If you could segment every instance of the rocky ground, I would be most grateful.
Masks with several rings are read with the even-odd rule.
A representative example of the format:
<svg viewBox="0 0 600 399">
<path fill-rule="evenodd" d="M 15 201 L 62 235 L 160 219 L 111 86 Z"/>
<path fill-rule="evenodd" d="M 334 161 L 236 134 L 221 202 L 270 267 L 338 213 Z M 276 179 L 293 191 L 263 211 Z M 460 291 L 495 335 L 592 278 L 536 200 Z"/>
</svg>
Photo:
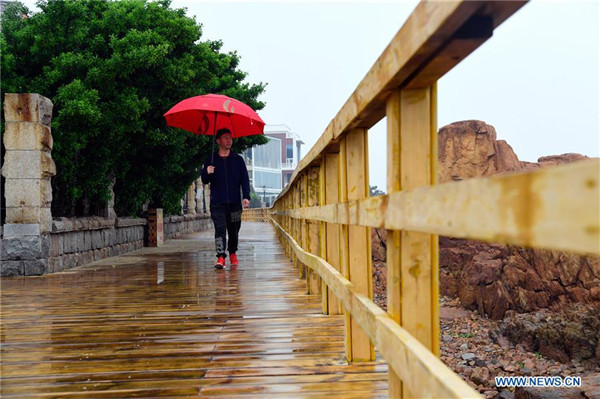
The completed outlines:
<svg viewBox="0 0 600 399">
<path fill-rule="evenodd" d="M 583 376 L 584 384 L 592 388 L 584 397 L 578 392 L 569 392 L 563 388 L 559 394 L 568 396 L 551 396 L 558 398 L 574 397 L 585 398 L 600 397 L 600 367 L 597 363 L 572 361 L 561 362 L 544 357 L 541 353 L 528 351 L 521 345 L 513 345 L 502 333 L 502 321 L 494 321 L 482 316 L 476 311 L 472 311 L 462 308 L 458 299 L 442 297 L 440 307 L 442 360 L 466 381 L 487 398 L 513 398 L 515 394 L 511 389 L 496 388 L 494 380 L 495 376 Z M 384 309 L 386 308 L 386 273 L 385 262 L 373 261 L 374 293 L 375 302 Z M 545 388 L 541 397 L 546 397 L 550 388 Z"/>
</svg>

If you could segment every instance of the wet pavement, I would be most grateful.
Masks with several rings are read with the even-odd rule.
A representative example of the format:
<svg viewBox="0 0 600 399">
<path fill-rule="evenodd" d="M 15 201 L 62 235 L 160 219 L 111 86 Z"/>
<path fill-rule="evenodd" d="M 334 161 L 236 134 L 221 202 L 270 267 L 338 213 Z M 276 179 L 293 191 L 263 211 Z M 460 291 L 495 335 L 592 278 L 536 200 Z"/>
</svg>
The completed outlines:
<svg viewBox="0 0 600 399">
<path fill-rule="evenodd" d="M 1 397 L 174 397 L 223 395 L 229 397 L 387 397 L 387 365 L 380 363 L 346 364 L 344 357 L 343 316 L 322 316 L 320 296 L 306 294 L 306 285 L 285 256 L 270 224 L 243 222 L 240 240 L 239 267 L 215 270 L 212 231 L 196 233 L 167 243 L 159 248 L 145 248 L 122 256 L 106 259 L 60 273 L 38 277 L 5 278 L 1 280 L 0 393 Z"/>
</svg>

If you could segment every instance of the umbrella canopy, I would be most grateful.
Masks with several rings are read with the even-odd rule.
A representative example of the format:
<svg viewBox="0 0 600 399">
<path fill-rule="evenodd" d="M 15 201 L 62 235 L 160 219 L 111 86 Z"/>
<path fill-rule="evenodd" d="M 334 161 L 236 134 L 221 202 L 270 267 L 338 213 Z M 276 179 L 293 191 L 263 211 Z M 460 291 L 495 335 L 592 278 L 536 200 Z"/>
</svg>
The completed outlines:
<svg viewBox="0 0 600 399">
<path fill-rule="evenodd" d="M 263 134 L 265 123 L 251 107 L 239 101 L 223 95 L 208 94 L 192 97 L 181 101 L 164 114 L 168 126 L 177 127 L 201 135 L 214 135 L 219 129 L 226 128 L 230 130 L 234 138 L 252 135 Z"/>
</svg>

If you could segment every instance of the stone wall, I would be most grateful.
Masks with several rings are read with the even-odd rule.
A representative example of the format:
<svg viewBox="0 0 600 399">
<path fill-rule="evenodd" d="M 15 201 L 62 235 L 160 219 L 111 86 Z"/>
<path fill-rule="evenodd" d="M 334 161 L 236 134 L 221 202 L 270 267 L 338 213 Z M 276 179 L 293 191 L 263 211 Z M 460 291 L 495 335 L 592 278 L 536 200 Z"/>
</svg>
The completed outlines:
<svg viewBox="0 0 600 399">
<path fill-rule="evenodd" d="M 4 104 L 6 126 L 3 139 L 6 153 L 2 161 L 2 174 L 5 178 L 5 186 L 0 188 L 6 200 L 6 220 L 4 225 L 0 225 L 0 276 L 5 277 L 27 275 L 37 275 L 64 270 L 104 258 L 119 255 L 145 246 L 147 219 L 116 218 L 112 208 L 114 197 L 109 201 L 102 217 L 69 219 L 65 218 L 52 218 L 51 210 L 52 192 L 50 178 L 57 173 L 51 154 L 53 139 L 51 134 L 52 102 L 39 94 L 25 93 L 6 93 Z M 209 189 L 198 180 L 188 189 L 188 215 L 165 218 L 164 225 L 166 238 L 173 238 L 192 232 L 211 228 L 210 217 L 206 212 L 209 208 Z"/>
<path fill-rule="evenodd" d="M 189 233 L 211 229 L 213 225 L 208 213 L 202 213 L 194 215 L 189 214 L 181 216 L 168 216 L 164 217 L 164 226 L 165 238 L 168 239 L 176 238 Z"/>
<path fill-rule="evenodd" d="M 145 227 L 147 223 L 147 219 L 118 218 L 110 219 L 91 217 L 74 219 L 62 218 L 53 220 L 53 231 L 50 236 L 50 257 L 48 261 L 48 272 L 52 273 L 79 266 L 101 259 L 119 255 L 144 247 Z"/>
</svg>

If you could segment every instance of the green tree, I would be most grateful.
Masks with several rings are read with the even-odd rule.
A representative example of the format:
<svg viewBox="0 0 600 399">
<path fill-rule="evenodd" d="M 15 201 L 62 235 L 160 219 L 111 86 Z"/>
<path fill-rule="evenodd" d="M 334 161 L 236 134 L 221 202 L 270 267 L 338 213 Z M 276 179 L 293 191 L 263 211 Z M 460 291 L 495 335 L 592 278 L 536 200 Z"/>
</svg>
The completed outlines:
<svg viewBox="0 0 600 399">
<path fill-rule="evenodd" d="M 244 102 L 256 110 L 262 109 L 265 104 L 257 99 L 264 91 L 265 83 L 251 84 L 245 81 L 247 74 L 238 69 L 240 58 L 236 52 L 223 53 L 221 41 L 201 41 L 202 25 L 185 15 L 185 9 L 171 9 L 169 0 L 151 2 L 146 0 L 50 0 L 37 2 L 42 11 L 23 19 L 22 14 L 31 14 L 21 3 L 9 4 L 3 16 L 0 43 L 2 47 L 2 72 L 1 95 L 7 92 L 36 92 L 50 98 L 54 104 L 52 127 L 54 142 L 53 156 L 57 166 L 57 175 L 53 180 L 53 214 L 58 215 L 83 215 L 106 202 L 114 181 L 115 207 L 119 216 L 139 213 L 142 203 L 149 202 L 153 206 L 162 206 L 167 213 L 177 213 L 186 188 L 199 176 L 201 166 L 211 149 L 211 138 L 167 127 L 162 115 L 179 101 L 188 97 L 209 93 L 225 94 Z M 262 135 L 237 140 L 234 150 L 239 152 L 253 145 L 266 143 Z"/>
<path fill-rule="evenodd" d="M 371 198 L 373 196 L 385 195 L 385 192 L 381 190 L 380 191 L 376 185 L 374 186 L 370 186 L 370 194 Z"/>
</svg>

